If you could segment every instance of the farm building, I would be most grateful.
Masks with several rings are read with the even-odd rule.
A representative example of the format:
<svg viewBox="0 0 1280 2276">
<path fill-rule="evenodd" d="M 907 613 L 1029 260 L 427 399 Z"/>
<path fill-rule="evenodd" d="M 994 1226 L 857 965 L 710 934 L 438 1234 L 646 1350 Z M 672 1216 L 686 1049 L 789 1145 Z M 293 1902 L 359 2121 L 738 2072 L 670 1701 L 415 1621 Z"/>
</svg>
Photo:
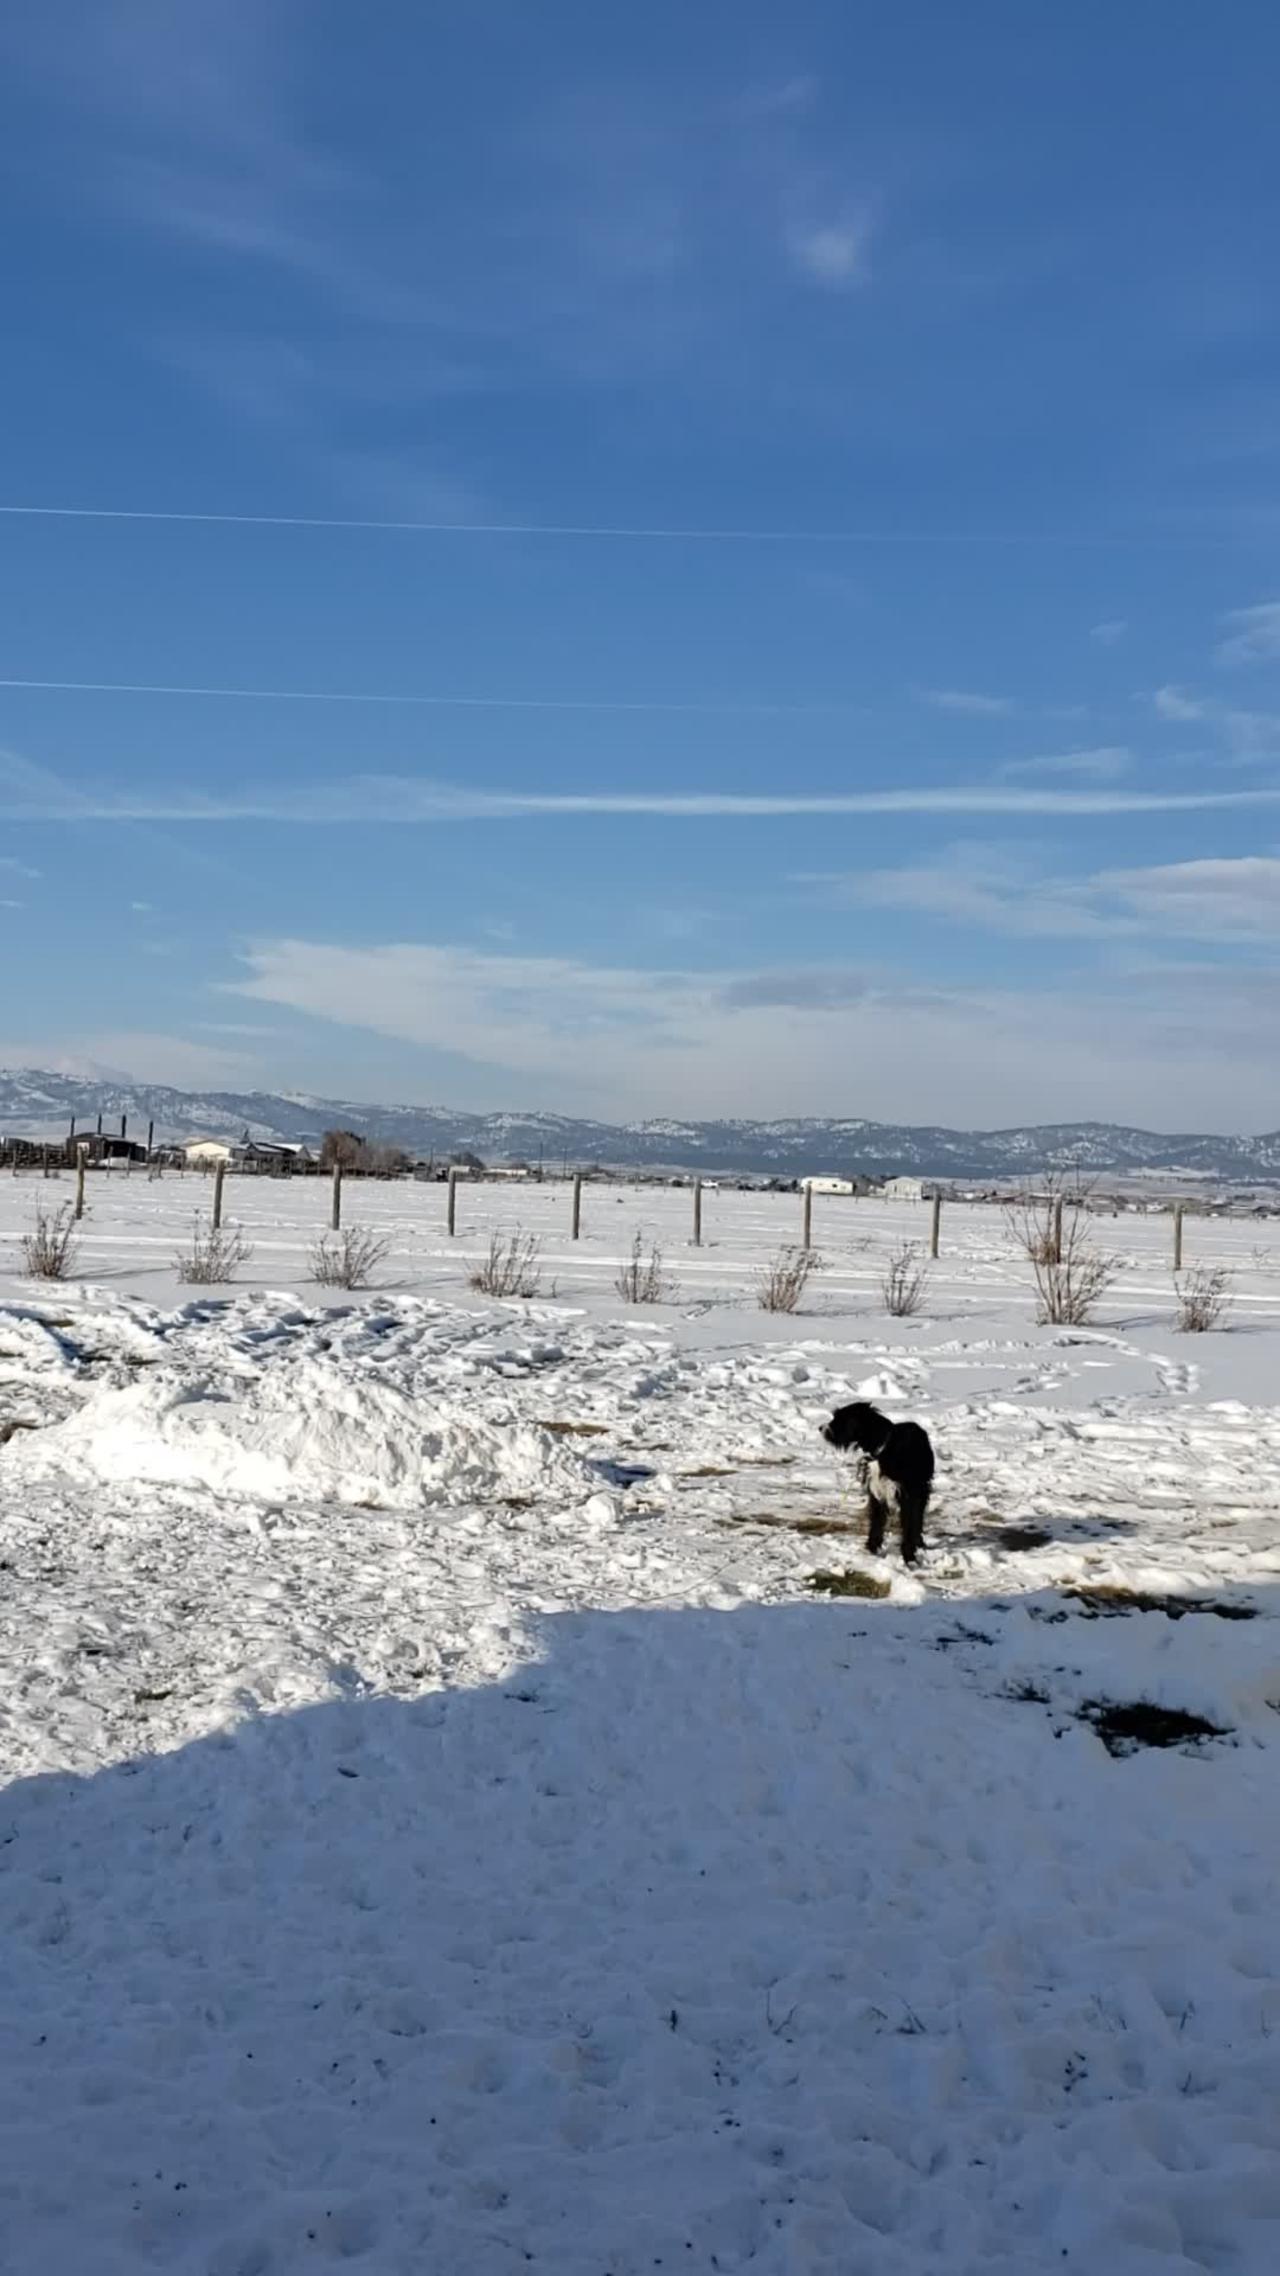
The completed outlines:
<svg viewBox="0 0 1280 2276">
<path fill-rule="evenodd" d="M 922 1201 L 926 1196 L 925 1181 L 918 1177 L 904 1175 L 892 1177 L 885 1180 L 880 1190 L 884 1198 L 899 1201 Z"/>
<path fill-rule="evenodd" d="M 186 1142 L 183 1150 L 188 1167 L 210 1169 L 231 1163 L 232 1148 L 228 1141 L 217 1139 L 204 1138 Z"/>
<path fill-rule="evenodd" d="M 313 1156 L 305 1146 L 292 1142 L 246 1139 L 230 1150 L 230 1158 L 235 1169 L 260 1174 L 288 1174 L 304 1172 L 312 1166 Z"/>
<path fill-rule="evenodd" d="M 852 1197 L 856 1189 L 852 1180 L 829 1175 L 809 1175 L 800 1180 L 800 1189 L 816 1195 Z"/>
</svg>

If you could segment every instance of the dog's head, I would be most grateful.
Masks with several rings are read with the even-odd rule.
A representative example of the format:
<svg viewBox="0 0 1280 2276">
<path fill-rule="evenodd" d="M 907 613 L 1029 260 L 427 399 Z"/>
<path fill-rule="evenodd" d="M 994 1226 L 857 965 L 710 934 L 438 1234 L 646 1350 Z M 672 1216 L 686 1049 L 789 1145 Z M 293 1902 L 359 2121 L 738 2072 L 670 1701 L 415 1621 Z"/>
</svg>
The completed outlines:
<svg viewBox="0 0 1280 2276">
<path fill-rule="evenodd" d="M 854 1449 L 867 1454 L 874 1453 L 884 1440 L 889 1426 L 886 1419 L 873 1404 L 859 1401 L 838 1408 L 824 1426 L 821 1434 L 826 1442 L 838 1451 L 845 1452 Z"/>
</svg>

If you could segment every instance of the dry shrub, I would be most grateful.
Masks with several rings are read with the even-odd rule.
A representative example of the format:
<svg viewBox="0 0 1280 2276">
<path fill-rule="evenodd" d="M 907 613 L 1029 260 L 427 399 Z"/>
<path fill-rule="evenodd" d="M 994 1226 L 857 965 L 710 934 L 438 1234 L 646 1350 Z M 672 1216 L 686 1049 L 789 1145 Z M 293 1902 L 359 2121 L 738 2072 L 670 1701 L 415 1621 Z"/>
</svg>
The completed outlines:
<svg viewBox="0 0 1280 2276">
<path fill-rule="evenodd" d="M 518 1230 L 507 1237 L 495 1232 L 491 1236 L 488 1254 L 484 1261 L 470 1277 L 470 1286 L 476 1291 L 495 1298 L 534 1298 L 542 1293 L 542 1279 L 539 1263 L 541 1243 L 535 1236 L 524 1234 Z"/>
<path fill-rule="evenodd" d="M 672 1293 L 664 1277 L 661 1253 L 655 1242 L 646 1258 L 643 1249 L 642 1235 L 636 1233 L 629 1259 L 620 1268 L 615 1280 L 615 1288 L 626 1303 L 637 1305 L 657 1304 L 669 1300 Z"/>
<path fill-rule="evenodd" d="M 53 1214 L 37 1203 L 33 1230 L 22 1238 L 20 1245 L 26 1272 L 30 1277 L 48 1280 L 62 1280 L 69 1277 L 75 1260 L 76 1238 L 74 1212 L 71 1204 L 64 1204 Z"/>
<path fill-rule="evenodd" d="M 1231 1300 L 1231 1275 L 1225 1267 L 1200 1266 L 1175 1279 L 1177 1306 L 1174 1325 L 1181 1332 L 1208 1332 L 1219 1326 Z"/>
<path fill-rule="evenodd" d="M 759 1306 L 765 1311 L 791 1314 L 797 1311 L 810 1279 L 822 1266 L 816 1251 L 802 1247 L 786 1247 L 777 1253 L 765 1269 L 757 1285 Z"/>
<path fill-rule="evenodd" d="M 197 1216 L 189 1246 L 175 1255 L 175 1266 L 180 1283 L 195 1285 L 225 1284 L 232 1280 L 237 1269 L 249 1261 L 254 1251 L 237 1227 L 204 1225 Z"/>
<path fill-rule="evenodd" d="M 1067 1200 L 1059 1183 L 1051 1179 L 1042 1194 L 1027 1196 L 1011 1204 L 1004 1213 L 1012 1236 L 1032 1267 L 1037 1298 L 1036 1317 L 1043 1324 L 1082 1326 L 1090 1320 L 1098 1303 L 1122 1272 L 1123 1260 L 1113 1253 L 1100 1251 L 1093 1242 L 1081 1195 Z"/>
<path fill-rule="evenodd" d="M 389 1241 L 371 1230 L 354 1226 L 319 1238 L 312 1248 L 310 1262 L 311 1278 L 317 1285 L 353 1291 L 366 1286 L 388 1252 Z"/>
<path fill-rule="evenodd" d="M 911 1317 L 919 1312 L 923 1302 L 928 1276 L 928 1267 L 917 1244 L 904 1242 L 894 1249 L 887 1261 L 881 1284 L 882 1295 L 887 1312 L 894 1317 Z"/>
</svg>

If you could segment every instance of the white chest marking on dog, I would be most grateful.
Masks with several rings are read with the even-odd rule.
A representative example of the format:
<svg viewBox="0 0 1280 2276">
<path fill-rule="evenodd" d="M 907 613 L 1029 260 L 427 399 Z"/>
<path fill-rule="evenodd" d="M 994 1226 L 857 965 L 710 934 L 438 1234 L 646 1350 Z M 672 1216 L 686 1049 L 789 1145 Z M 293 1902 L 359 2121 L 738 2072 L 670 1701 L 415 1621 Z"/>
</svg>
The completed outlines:
<svg viewBox="0 0 1280 2276">
<path fill-rule="evenodd" d="M 871 1497 L 892 1513 L 897 1513 L 899 1488 L 897 1482 L 885 1477 L 877 1460 L 873 1459 L 868 1464 L 868 1486 Z"/>
</svg>

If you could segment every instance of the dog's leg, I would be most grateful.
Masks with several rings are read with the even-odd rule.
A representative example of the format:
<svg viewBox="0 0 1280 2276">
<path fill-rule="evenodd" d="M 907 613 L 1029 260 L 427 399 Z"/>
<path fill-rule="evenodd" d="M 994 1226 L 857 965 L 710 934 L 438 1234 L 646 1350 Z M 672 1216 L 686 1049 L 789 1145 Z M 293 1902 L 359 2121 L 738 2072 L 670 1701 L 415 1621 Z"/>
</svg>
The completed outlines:
<svg viewBox="0 0 1280 2276">
<path fill-rule="evenodd" d="M 904 1489 L 900 1497 L 901 1546 L 904 1564 L 910 1566 L 915 1563 L 924 1546 L 924 1529 L 926 1497 L 918 1492 Z"/>
<path fill-rule="evenodd" d="M 887 1513 L 885 1506 L 874 1493 L 869 1493 L 866 1510 L 867 1527 L 866 1548 L 869 1554 L 877 1557 L 882 1553 L 886 1527 Z"/>
</svg>

